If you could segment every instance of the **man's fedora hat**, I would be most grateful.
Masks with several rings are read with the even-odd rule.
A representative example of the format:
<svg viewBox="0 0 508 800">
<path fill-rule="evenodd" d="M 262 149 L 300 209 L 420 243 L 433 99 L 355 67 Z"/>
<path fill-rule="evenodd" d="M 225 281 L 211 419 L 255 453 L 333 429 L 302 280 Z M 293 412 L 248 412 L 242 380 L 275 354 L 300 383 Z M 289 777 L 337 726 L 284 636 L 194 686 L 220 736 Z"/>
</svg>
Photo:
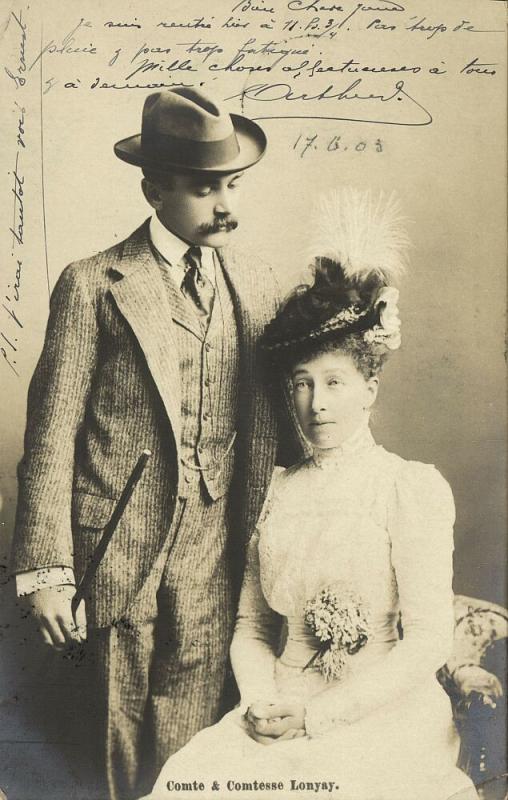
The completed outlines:
<svg viewBox="0 0 508 800">
<path fill-rule="evenodd" d="M 253 165 L 263 156 L 266 146 L 266 136 L 257 124 L 245 117 L 229 113 L 203 92 L 192 88 L 179 87 L 174 89 L 153 93 L 146 98 L 143 109 L 141 134 L 135 135 L 117 142 L 114 147 L 115 154 L 121 159 L 131 164 L 162 172 L 166 170 L 205 171 L 224 173 L 242 170 Z"/>
</svg>

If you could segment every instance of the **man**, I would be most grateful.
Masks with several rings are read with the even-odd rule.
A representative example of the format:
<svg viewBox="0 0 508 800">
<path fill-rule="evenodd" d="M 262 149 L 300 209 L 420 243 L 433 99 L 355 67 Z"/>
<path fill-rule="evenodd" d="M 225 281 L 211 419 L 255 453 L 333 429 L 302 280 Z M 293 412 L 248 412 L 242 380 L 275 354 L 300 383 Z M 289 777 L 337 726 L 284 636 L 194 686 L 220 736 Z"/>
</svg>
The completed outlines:
<svg viewBox="0 0 508 800">
<path fill-rule="evenodd" d="M 262 157 L 267 142 L 259 126 L 243 117 L 229 114 L 203 93 L 186 87 L 149 95 L 144 104 L 141 134 L 116 143 L 116 156 L 143 169 L 142 191 L 156 213 L 122 243 L 65 269 L 54 290 L 44 348 L 30 387 L 25 453 L 19 469 L 20 488 L 13 556 L 19 594 L 28 594 L 45 642 L 61 649 L 88 631 L 87 656 L 93 667 L 104 766 L 111 799 L 134 797 L 146 789 L 170 753 L 182 746 L 199 729 L 216 721 L 222 710 L 228 655 L 244 546 L 261 508 L 274 464 L 277 439 L 274 415 L 257 374 L 254 345 L 278 303 L 273 273 L 257 260 L 226 247 L 237 223 L 236 214 L 243 172 Z M 147 448 L 153 453 L 98 570 L 75 627 L 70 608 L 71 599 L 138 456 Z"/>
</svg>

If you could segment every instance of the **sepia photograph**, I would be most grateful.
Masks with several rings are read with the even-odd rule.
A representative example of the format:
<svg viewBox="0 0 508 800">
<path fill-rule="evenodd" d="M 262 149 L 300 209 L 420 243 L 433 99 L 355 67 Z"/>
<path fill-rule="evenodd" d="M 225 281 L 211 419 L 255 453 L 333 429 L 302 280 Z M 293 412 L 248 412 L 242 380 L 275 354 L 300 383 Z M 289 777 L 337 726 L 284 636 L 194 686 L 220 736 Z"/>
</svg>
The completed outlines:
<svg viewBox="0 0 508 800">
<path fill-rule="evenodd" d="M 506 4 L 501 0 L 373 0 L 222 0 L 22 2 L 0 2 L 2 112 L 0 117 L 3 221 L 0 242 L 0 800 L 507 800 L 506 287 Z"/>
</svg>

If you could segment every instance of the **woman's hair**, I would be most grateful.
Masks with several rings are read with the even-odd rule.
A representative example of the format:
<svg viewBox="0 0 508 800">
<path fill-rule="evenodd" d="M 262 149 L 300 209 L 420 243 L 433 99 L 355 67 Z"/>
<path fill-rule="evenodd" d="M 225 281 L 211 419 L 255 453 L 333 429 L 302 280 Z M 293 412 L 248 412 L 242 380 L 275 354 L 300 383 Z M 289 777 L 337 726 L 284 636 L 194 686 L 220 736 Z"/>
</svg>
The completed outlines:
<svg viewBox="0 0 508 800">
<path fill-rule="evenodd" d="M 376 323 L 373 300 L 384 283 L 381 277 L 375 274 L 360 282 L 346 282 L 340 265 L 328 258 L 318 258 L 314 264 L 314 284 L 301 286 L 294 290 L 265 329 L 261 344 L 270 371 L 291 370 L 296 363 L 308 361 L 318 355 L 338 350 L 352 358 L 357 369 L 366 380 L 378 374 L 381 370 L 389 352 L 387 347 L 382 343 L 366 341 L 364 331 Z M 349 320 L 339 321 L 344 309 L 356 309 Z M 340 327 L 333 326 L 338 319 Z"/>
<path fill-rule="evenodd" d="M 362 333 L 352 333 L 340 336 L 332 336 L 327 339 L 306 342 L 291 348 L 283 357 L 284 363 L 279 365 L 290 371 L 298 363 L 305 363 L 324 353 L 339 352 L 350 357 L 359 373 L 367 380 L 378 375 L 382 370 L 389 354 L 388 349 L 383 345 L 367 342 L 364 338 Z"/>
</svg>

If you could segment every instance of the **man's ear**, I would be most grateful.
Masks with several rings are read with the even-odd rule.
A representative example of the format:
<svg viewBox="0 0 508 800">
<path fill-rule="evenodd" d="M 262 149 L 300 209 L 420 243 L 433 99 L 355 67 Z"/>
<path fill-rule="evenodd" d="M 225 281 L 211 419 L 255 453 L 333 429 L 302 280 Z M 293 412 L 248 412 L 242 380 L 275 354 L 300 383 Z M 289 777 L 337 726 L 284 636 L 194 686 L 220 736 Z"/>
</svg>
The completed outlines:
<svg viewBox="0 0 508 800">
<path fill-rule="evenodd" d="M 141 182 L 141 187 L 145 198 L 152 208 L 156 210 L 160 210 L 163 202 L 160 190 L 157 184 L 154 183 L 146 178 L 143 178 Z"/>
</svg>

